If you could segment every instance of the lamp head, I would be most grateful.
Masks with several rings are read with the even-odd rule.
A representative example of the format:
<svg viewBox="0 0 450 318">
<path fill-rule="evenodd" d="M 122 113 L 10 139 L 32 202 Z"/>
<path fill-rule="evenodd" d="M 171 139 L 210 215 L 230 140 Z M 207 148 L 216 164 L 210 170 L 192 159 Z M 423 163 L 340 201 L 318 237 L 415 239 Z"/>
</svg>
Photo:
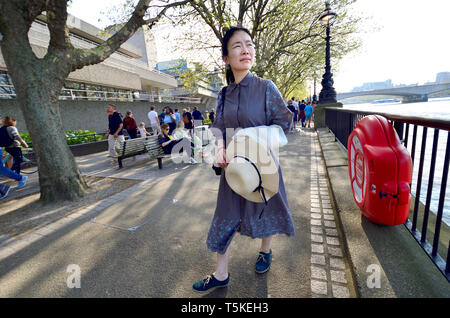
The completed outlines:
<svg viewBox="0 0 450 318">
<path fill-rule="evenodd" d="M 326 2 L 326 8 L 324 12 L 321 15 L 319 19 L 324 22 L 328 24 L 329 23 L 337 16 L 335 12 L 331 10 L 329 2 Z"/>
</svg>

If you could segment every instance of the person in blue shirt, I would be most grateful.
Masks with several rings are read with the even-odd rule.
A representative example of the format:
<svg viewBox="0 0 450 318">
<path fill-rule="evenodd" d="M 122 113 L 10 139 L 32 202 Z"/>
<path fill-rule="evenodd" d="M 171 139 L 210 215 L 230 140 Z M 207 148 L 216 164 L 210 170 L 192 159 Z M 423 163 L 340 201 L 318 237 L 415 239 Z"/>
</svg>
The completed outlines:
<svg viewBox="0 0 450 318">
<path fill-rule="evenodd" d="M 308 123 L 308 128 L 310 128 L 310 124 L 313 113 L 313 108 L 310 102 L 308 102 L 307 106 L 305 108 L 305 112 L 306 120 Z M 306 127 L 306 123 L 305 121 L 305 125 Z"/>
<path fill-rule="evenodd" d="M 174 112 L 176 119 L 176 127 L 178 128 L 180 125 L 180 118 L 181 118 L 179 113 L 177 108 L 176 110 L 175 108 L 175 114 Z"/>
<path fill-rule="evenodd" d="M 171 136 L 172 132 L 176 129 L 177 122 L 176 124 L 176 117 L 171 108 L 170 107 L 166 107 L 168 108 L 165 108 L 165 115 L 163 121 L 164 123 L 168 124 L 170 129 L 169 133 Z"/>
</svg>

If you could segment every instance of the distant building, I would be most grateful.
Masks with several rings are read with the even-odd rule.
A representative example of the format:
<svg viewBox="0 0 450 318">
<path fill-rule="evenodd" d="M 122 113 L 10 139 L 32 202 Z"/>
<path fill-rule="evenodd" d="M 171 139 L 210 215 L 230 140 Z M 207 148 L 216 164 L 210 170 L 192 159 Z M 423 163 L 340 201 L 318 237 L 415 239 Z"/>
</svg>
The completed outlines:
<svg viewBox="0 0 450 318">
<path fill-rule="evenodd" d="M 171 97 L 183 98 L 187 100 L 194 98 L 200 99 L 201 103 L 206 105 L 206 109 L 213 108 L 216 106 L 218 93 L 223 85 L 223 77 L 220 71 L 216 69 L 214 72 L 207 74 L 205 78 L 196 82 L 194 86 L 187 88 L 179 79 L 183 72 L 189 69 L 194 69 L 196 65 L 189 65 L 189 63 L 182 59 L 158 62 L 156 65 L 156 69 L 161 72 L 169 74 L 175 77 L 178 81 L 178 88 L 166 89 L 161 91 L 161 96 L 167 98 Z"/>
<path fill-rule="evenodd" d="M 448 83 L 450 82 L 450 72 L 441 72 L 437 74 L 436 78 L 436 82 L 437 84 Z"/>
<path fill-rule="evenodd" d="M 362 86 L 353 88 L 352 91 L 353 92 L 357 92 L 361 91 L 372 90 L 381 89 L 390 88 L 394 87 L 390 78 L 389 80 L 382 82 L 372 82 L 364 83 Z"/>
</svg>

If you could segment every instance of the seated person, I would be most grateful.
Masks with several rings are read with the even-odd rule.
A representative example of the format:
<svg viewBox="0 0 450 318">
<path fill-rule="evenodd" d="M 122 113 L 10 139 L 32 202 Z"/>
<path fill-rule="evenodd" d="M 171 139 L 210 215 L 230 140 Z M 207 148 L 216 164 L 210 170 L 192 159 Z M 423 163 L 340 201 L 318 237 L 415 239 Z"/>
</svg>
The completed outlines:
<svg viewBox="0 0 450 318">
<path fill-rule="evenodd" d="M 193 157 L 193 153 L 192 149 L 194 145 L 189 139 L 185 138 L 180 139 L 176 140 L 173 136 L 169 135 L 169 131 L 170 129 L 168 124 L 165 123 L 161 125 L 161 133 L 158 137 L 158 141 L 161 145 L 163 149 L 165 154 L 171 154 L 173 149 L 175 145 L 180 144 L 180 153 L 184 148 L 188 154 L 190 158 L 191 163 L 197 163 Z"/>
</svg>

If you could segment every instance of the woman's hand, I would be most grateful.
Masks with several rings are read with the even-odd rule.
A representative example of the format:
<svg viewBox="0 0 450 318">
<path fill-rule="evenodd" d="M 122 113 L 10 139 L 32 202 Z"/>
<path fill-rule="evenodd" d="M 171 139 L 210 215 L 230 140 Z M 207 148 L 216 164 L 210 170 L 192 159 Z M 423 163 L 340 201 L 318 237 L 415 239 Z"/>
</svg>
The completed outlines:
<svg viewBox="0 0 450 318">
<path fill-rule="evenodd" d="M 216 161 L 220 168 L 225 168 L 229 165 L 228 164 L 226 161 L 226 150 L 224 146 L 219 146 L 216 155 Z"/>
</svg>

